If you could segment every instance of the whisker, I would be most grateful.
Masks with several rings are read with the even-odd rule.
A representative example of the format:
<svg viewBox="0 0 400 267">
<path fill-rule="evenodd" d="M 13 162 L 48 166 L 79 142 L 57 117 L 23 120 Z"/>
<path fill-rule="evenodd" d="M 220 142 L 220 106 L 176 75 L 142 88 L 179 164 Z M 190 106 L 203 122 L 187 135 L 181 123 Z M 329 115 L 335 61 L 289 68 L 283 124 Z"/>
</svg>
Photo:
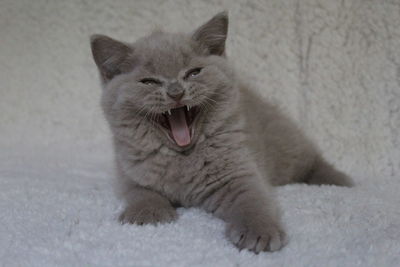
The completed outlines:
<svg viewBox="0 0 400 267">
<path fill-rule="evenodd" d="M 153 127 L 155 126 L 155 119 L 157 115 L 158 114 L 154 113 L 155 107 L 153 107 L 152 110 L 150 120 Z"/>
<path fill-rule="evenodd" d="M 204 104 L 205 105 L 208 107 L 208 111 L 209 111 L 214 108 L 214 109 L 216 108 L 209 103 L 210 102 L 205 101 Z"/>
</svg>

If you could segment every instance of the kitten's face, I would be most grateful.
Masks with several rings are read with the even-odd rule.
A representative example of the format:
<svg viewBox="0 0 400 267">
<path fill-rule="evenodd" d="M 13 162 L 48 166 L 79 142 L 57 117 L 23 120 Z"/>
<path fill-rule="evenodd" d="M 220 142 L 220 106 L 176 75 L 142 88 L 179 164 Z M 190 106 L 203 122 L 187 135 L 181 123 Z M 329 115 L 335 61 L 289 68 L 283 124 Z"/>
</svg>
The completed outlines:
<svg viewBox="0 0 400 267">
<path fill-rule="evenodd" d="M 227 18 L 225 14 L 219 14 L 192 34 L 186 34 L 154 33 L 147 37 L 138 40 L 132 45 L 124 44 L 104 36 L 95 36 L 92 40 L 92 49 L 95 60 L 99 68 L 104 83 L 103 106 L 110 122 L 114 125 L 122 124 L 127 125 L 132 120 L 140 119 L 141 123 L 146 123 L 159 133 L 161 140 L 169 146 L 179 150 L 184 150 L 195 143 L 202 129 L 203 122 L 217 110 L 230 96 L 229 90 L 233 83 L 231 70 L 227 67 L 224 55 L 224 50 L 227 28 Z"/>
</svg>

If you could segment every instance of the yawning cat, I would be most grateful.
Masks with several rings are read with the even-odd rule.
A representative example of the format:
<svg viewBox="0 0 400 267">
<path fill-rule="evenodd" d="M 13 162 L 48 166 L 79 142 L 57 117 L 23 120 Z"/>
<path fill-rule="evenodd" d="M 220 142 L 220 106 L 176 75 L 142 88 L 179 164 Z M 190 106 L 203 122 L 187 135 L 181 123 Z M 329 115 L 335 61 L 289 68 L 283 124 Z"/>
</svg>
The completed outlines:
<svg viewBox="0 0 400 267">
<path fill-rule="evenodd" d="M 92 54 L 100 72 L 102 84 L 102 107 L 113 134 L 118 192 L 125 199 L 127 207 L 120 217 L 120 222 L 141 224 L 170 222 L 177 219 L 176 206 L 200 207 L 227 222 L 227 236 L 239 249 L 246 248 L 255 252 L 279 250 L 285 243 L 285 235 L 280 223 L 279 213 L 274 204 L 270 186 L 298 182 L 313 184 L 329 184 L 350 186 L 352 182 L 348 177 L 325 161 L 315 147 L 290 120 L 283 115 L 272 105 L 267 103 L 237 78 L 225 54 L 225 41 L 227 36 L 228 20 L 227 13 L 218 14 L 191 34 L 156 32 L 131 44 L 121 42 L 102 35 L 94 35 L 91 39 Z"/>
</svg>

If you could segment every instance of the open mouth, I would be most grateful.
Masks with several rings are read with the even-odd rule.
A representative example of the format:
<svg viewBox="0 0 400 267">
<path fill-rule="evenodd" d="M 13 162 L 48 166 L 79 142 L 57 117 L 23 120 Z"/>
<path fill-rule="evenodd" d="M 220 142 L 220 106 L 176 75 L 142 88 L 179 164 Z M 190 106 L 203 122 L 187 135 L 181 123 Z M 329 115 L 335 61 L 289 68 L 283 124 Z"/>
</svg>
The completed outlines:
<svg viewBox="0 0 400 267">
<path fill-rule="evenodd" d="M 179 107 L 171 109 L 166 111 L 161 114 L 155 119 L 162 127 L 166 129 L 168 134 L 175 142 L 178 146 L 183 147 L 189 145 L 191 142 L 193 134 L 193 130 L 192 126 L 194 121 L 199 113 L 199 109 L 196 107 L 184 106 Z"/>
</svg>

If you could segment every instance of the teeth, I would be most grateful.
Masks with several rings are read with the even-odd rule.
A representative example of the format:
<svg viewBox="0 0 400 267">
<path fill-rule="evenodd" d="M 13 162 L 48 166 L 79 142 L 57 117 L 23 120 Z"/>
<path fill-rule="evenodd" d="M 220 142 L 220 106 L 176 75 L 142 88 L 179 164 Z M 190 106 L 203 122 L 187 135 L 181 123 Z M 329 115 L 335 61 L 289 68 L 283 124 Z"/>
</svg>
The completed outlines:
<svg viewBox="0 0 400 267">
<path fill-rule="evenodd" d="M 169 110 L 167 111 L 170 116 L 171 114 L 171 110 Z"/>
<path fill-rule="evenodd" d="M 187 107 L 187 111 L 191 110 L 190 109 L 190 106 L 189 105 L 185 106 Z"/>
</svg>

